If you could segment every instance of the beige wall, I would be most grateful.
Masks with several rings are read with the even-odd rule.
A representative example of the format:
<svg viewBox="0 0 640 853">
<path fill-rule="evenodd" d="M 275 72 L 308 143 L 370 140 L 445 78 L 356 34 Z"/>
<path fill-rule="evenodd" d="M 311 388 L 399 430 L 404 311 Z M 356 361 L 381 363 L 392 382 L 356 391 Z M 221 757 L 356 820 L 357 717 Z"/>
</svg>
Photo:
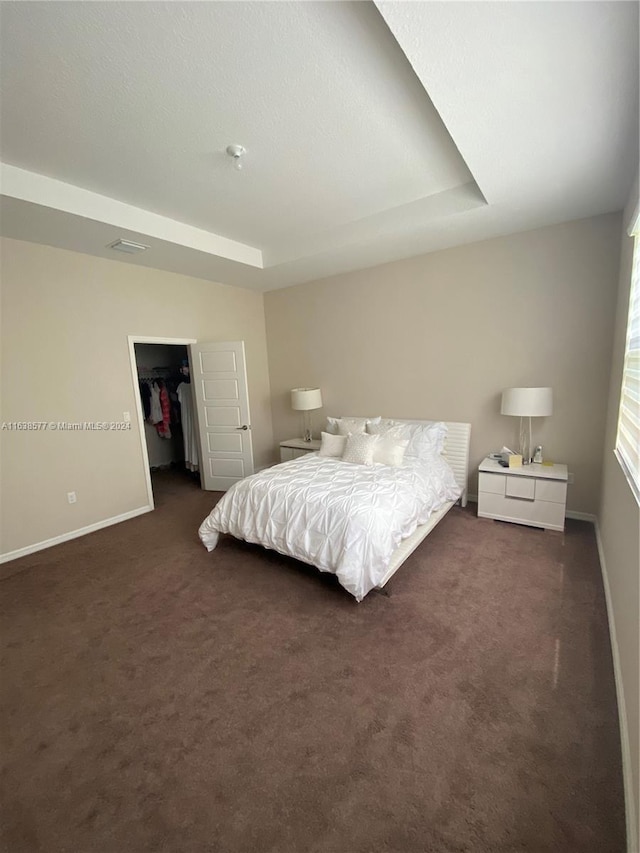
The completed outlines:
<svg viewBox="0 0 640 853">
<path fill-rule="evenodd" d="M 534 422 L 534 441 L 543 444 L 546 458 L 567 462 L 576 479 L 569 490 L 568 507 L 574 511 L 595 514 L 598 505 L 619 259 L 620 214 L 612 214 L 573 222 L 421 256 L 264 294 L 275 434 L 277 441 L 300 434 L 300 419 L 289 408 L 289 389 L 302 385 L 319 385 L 326 406 L 315 417 L 316 433 L 326 415 L 354 414 L 468 421 L 472 423 L 471 463 L 472 471 L 487 452 L 517 442 L 517 419 L 499 415 L 500 392 L 509 386 L 552 385 L 554 392 L 554 416 Z M 475 494 L 478 480 L 472 476 L 470 491 Z"/>
<path fill-rule="evenodd" d="M 640 683 L 640 624 L 639 613 L 640 591 L 640 509 L 613 452 L 615 441 L 624 355 L 630 288 L 633 241 L 625 232 L 638 198 L 637 181 L 623 220 L 620 273 L 611 376 L 603 461 L 603 481 L 599 514 L 599 531 L 604 575 L 607 582 L 611 624 L 616 645 L 618 693 L 626 723 L 627 743 L 623 742 L 623 752 L 628 762 L 628 777 L 629 793 L 635 807 L 627 811 L 636 818 L 629 828 L 628 850 L 640 851 L 640 834 L 638 824 L 640 816 L 640 714 L 639 705 Z"/>
<path fill-rule="evenodd" d="M 273 459 L 273 442 L 263 300 L 262 294 L 169 273 L 14 240 L 1 241 L 2 330 L 2 421 L 120 421 L 125 410 L 134 417 L 133 430 L 126 432 L 0 432 L 2 471 L 2 511 L 1 552 L 6 554 L 134 510 L 147 504 L 144 469 L 137 423 L 135 390 L 130 369 L 127 335 L 245 341 L 256 466 L 265 465 Z M 74 506 L 67 503 L 67 491 L 77 491 L 78 501 Z"/>
</svg>

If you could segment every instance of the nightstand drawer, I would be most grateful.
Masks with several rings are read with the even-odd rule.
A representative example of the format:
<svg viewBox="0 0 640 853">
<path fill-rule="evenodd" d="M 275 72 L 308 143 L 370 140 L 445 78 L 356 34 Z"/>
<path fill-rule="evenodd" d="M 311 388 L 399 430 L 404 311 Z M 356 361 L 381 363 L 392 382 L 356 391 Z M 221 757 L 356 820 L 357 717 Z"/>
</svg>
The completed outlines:
<svg viewBox="0 0 640 853">
<path fill-rule="evenodd" d="M 567 482 L 540 479 L 536 481 L 536 499 L 564 504 L 566 503 L 567 489 Z"/>
<path fill-rule="evenodd" d="M 505 495 L 505 484 L 506 476 L 501 474 L 479 472 L 479 484 L 478 488 L 480 492 L 485 492 L 502 495 Z"/>
<path fill-rule="evenodd" d="M 317 452 L 320 448 L 321 444 L 321 440 L 314 440 L 306 441 L 294 438 L 286 440 L 280 443 L 280 462 L 290 461 L 310 453 Z"/>
<path fill-rule="evenodd" d="M 299 449 L 287 447 L 281 447 L 280 454 L 281 462 L 290 461 L 297 458 L 307 455 L 310 451 Z"/>
<path fill-rule="evenodd" d="M 511 498 L 528 500 L 532 501 L 536 499 L 536 480 L 528 478 L 513 476 L 506 476 L 506 482 L 505 495 Z"/>
<path fill-rule="evenodd" d="M 531 501 L 506 497 L 488 493 L 483 493 L 478 506 L 478 516 L 483 517 L 558 530 L 562 530 L 564 526 L 565 504 L 539 500 Z"/>
</svg>

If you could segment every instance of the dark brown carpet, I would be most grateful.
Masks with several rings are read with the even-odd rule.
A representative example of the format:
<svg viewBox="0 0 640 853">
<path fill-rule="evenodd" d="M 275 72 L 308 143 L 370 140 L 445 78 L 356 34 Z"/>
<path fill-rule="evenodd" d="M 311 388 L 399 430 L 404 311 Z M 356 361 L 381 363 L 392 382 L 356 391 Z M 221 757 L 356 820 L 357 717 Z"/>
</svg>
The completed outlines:
<svg viewBox="0 0 640 853">
<path fill-rule="evenodd" d="M 332 578 L 277 555 L 227 538 L 209 555 L 197 540 L 197 527 L 215 501 L 186 478 L 156 477 L 157 511 L 4 566 L 17 573 L 2 581 L 3 849 L 12 853 L 72 851 L 82 853 L 201 853 L 404 853 L 624 851 L 624 821 L 617 714 L 605 609 L 593 529 L 588 523 L 569 522 L 564 536 L 475 518 L 475 507 L 453 509 L 391 581 L 389 598 L 373 593 L 359 606 Z"/>
</svg>

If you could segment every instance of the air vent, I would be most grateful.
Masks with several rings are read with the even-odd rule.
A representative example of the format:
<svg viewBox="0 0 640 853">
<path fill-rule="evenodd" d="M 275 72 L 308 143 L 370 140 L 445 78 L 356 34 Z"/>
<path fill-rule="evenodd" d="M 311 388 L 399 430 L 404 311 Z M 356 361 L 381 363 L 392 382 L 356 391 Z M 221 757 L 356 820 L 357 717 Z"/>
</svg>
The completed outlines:
<svg viewBox="0 0 640 853">
<path fill-rule="evenodd" d="M 128 254 L 136 254 L 147 250 L 149 247 L 145 245 L 125 240 L 118 239 L 107 247 Z"/>
</svg>

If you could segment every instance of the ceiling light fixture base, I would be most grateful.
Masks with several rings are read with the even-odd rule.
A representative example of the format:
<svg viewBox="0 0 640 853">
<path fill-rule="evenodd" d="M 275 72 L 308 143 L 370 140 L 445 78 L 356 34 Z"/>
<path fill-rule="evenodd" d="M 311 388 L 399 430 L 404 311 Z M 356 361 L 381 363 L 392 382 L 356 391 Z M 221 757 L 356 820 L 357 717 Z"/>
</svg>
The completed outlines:
<svg viewBox="0 0 640 853">
<path fill-rule="evenodd" d="M 242 160 L 243 155 L 246 153 L 246 149 L 242 145 L 236 144 L 232 144 L 226 147 L 226 152 L 234 161 L 233 165 L 237 171 L 241 171 L 243 167 Z"/>
</svg>

